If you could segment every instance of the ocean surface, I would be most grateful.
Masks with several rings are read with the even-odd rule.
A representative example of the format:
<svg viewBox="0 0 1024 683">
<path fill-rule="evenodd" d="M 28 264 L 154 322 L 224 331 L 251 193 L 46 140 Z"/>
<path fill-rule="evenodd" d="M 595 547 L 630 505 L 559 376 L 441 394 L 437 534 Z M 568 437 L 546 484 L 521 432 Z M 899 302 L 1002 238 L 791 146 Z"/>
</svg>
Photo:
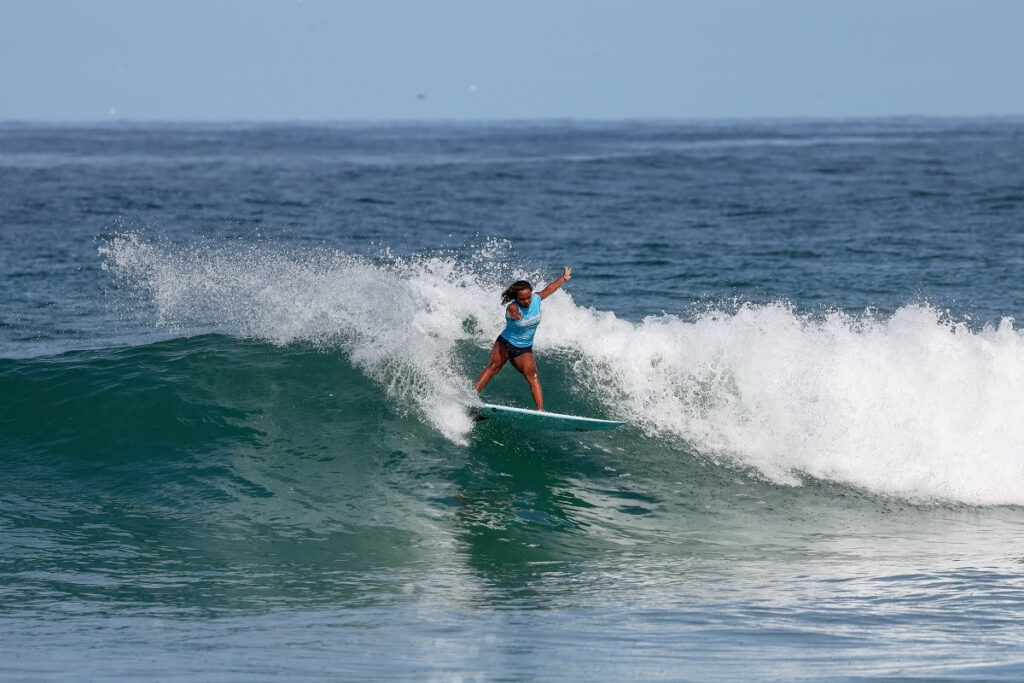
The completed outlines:
<svg viewBox="0 0 1024 683">
<path fill-rule="evenodd" d="M 83 126 L 0 123 L 0 679 L 146 680 L 1019 680 L 1024 678 L 1024 328 L 1014 319 L 1024 317 L 1024 118 L 684 122 L 269 125 L 118 124 Z M 500 291 L 515 278 L 548 283 L 571 265 L 572 281 L 545 301 L 535 350 L 548 410 L 627 421 L 613 433 L 547 433 L 471 420 L 464 406 L 503 321 Z M 482 393 L 486 401 L 532 407 L 528 384 L 509 366 Z"/>
</svg>

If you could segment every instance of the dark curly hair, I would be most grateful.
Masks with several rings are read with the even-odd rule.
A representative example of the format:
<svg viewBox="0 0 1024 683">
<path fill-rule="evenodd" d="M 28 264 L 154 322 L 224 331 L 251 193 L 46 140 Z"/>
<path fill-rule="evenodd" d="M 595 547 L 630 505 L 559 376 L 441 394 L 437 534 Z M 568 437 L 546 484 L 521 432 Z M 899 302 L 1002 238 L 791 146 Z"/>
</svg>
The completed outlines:
<svg viewBox="0 0 1024 683">
<path fill-rule="evenodd" d="M 529 289 L 532 290 L 533 288 L 530 282 L 524 280 L 520 280 L 511 284 L 502 294 L 502 304 L 507 304 L 514 300 L 518 292 L 525 289 Z"/>
</svg>

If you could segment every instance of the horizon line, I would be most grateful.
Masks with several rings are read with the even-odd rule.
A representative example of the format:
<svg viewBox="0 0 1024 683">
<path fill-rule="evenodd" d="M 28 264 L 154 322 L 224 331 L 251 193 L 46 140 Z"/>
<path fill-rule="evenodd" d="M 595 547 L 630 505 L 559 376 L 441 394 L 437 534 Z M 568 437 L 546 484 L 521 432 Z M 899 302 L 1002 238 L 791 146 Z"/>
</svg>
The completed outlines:
<svg viewBox="0 0 1024 683">
<path fill-rule="evenodd" d="M 1024 112 L 1016 113 L 984 114 L 841 114 L 710 116 L 653 116 L 587 117 L 569 116 L 489 118 L 358 118 L 197 118 L 138 118 L 115 116 L 77 119 L 39 118 L 35 119 L 21 118 L 0 119 L 0 125 L 33 125 L 56 126 L 97 125 L 272 125 L 476 125 L 499 124 L 507 125 L 556 123 L 569 124 L 603 124 L 626 123 L 651 124 L 763 122 L 920 121 L 972 121 L 1024 119 Z"/>
</svg>

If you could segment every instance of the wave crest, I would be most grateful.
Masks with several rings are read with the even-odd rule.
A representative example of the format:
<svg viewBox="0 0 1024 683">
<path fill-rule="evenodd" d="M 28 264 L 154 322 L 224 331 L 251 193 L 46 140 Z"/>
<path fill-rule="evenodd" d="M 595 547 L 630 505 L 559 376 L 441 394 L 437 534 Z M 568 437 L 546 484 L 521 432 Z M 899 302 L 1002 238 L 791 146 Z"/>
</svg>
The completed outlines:
<svg viewBox="0 0 1024 683">
<path fill-rule="evenodd" d="M 823 316 L 802 315 L 787 304 L 743 305 L 734 310 L 709 310 L 688 318 L 660 314 L 635 323 L 577 303 L 562 289 L 545 302 L 545 321 L 535 344 L 547 362 L 568 363 L 562 394 L 578 394 L 684 454 L 697 452 L 716 461 L 753 468 L 775 483 L 796 484 L 805 476 L 852 485 L 883 494 L 981 504 L 1024 504 L 1024 391 L 1024 339 L 1011 318 L 977 331 L 924 304 L 906 305 L 890 316 L 836 312 Z M 452 441 L 466 444 L 472 425 L 460 404 L 473 398 L 472 378 L 459 368 L 479 368 L 502 322 L 497 296 L 509 278 L 544 279 L 510 265 L 499 256 L 508 246 L 494 241 L 468 254 L 446 253 L 406 259 L 367 259 L 325 249 L 289 251 L 276 247 L 228 244 L 175 246 L 129 234 L 116 237 L 102 248 L 104 265 L 146 298 L 160 325 L 254 336 L 280 344 L 303 341 L 341 350 L 402 409 L 412 411 Z M 471 362 L 458 357 L 467 342 L 474 352 Z M 642 440 L 633 457 L 643 458 Z"/>
</svg>

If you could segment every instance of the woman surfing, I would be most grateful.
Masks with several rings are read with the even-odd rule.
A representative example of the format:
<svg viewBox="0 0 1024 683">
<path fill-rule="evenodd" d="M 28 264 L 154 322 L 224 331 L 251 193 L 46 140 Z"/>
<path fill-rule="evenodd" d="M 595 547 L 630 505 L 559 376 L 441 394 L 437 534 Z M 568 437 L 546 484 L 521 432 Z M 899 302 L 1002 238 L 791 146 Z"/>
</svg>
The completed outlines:
<svg viewBox="0 0 1024 683">
<path fill-rule="evenodd" d="M 535 332 L 541 321 L 541 301 L 552 294 L 571 278 L 571 268 L 566 266 L 561 277 L 550 283 L 538 293 L 534 293 L 532 286 L 528 281 L 522 280 L 513 283 L 502 293 L 502 304 L 508 304 L 506 310 L 506 326 L 493 345 L 488 363 L 477 379 L 475 389 L 479 394 L 492 377 L 498 373 L 507 361 L 511 361 L 513 366 L 524 375 L 529 384 L 538 411 L 543 411 L 543 396 L 532 348 Z"/>
</svg>

